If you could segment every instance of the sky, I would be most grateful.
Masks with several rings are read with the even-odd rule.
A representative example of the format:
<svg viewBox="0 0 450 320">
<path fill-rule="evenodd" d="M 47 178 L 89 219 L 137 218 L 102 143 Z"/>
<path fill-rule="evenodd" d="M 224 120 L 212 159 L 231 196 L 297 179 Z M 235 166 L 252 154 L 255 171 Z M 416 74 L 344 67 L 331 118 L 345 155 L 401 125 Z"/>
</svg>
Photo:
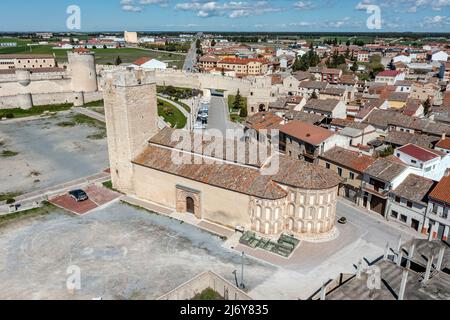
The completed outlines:
<svg viewBox="0 0 450 320">
<path fill-rule="evenodd" d="M 66 22 L 71 14 L 67 14 L 67 8 L 72 5 L 78 6 L 80 10 L 80 29 L 70 30 L 79 32 L 100 31 L 228 31 L 234 32 L 243 31 L 315 32 L 402 32 L 406 31 L 417 32 L 450 32 L 450 0 L 275 0 L 270 1 L 252 0 L 220 0 L 214 1 L 204 0 L 59 0 L 0 0 L 0 31 L 69 31 Z"/>
</svg>

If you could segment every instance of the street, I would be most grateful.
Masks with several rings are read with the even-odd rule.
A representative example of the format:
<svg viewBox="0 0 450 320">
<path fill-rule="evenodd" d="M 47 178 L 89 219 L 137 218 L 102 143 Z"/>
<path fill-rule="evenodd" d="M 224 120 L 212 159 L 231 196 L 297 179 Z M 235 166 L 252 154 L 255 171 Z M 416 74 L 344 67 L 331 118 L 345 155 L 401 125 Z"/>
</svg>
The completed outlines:
<svg viewBox="0 0 450 320">
<path fill-rule="evenodd" d="M 192 45 L 189 51 L 186 56 L 185 62 L 183 68 L 184 71 L 191 71 L 189 72 L 195 71 L 194 68 L 195 63 L 196 65 L 197 53 L 196 49 L 197 51 L 196 44 L 197 38 L 194 38 L 193 41 Z"/>
</svg>

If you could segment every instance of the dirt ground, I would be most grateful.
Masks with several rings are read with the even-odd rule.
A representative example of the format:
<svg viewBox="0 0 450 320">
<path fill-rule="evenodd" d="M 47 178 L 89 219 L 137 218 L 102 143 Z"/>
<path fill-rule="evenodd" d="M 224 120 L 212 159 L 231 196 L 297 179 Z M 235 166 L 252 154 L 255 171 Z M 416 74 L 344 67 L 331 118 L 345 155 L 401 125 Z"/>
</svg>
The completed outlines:
<svg viewBox="0 0 450 320">
<path fill-rule="evenodd" d="M 99 132 L 99 128 L 93 127 L 83 124 L 71 127 L 64 127 L 57 125 L 63 122 L 70 121 L 73 114 L 57 116 L 53 118 L 7 123 L 0 123 L 0 140 L 2 144 L 0 151 L 5 150 L 17 152 L 17 156 L 9 157 L 0 157 L 1 164 L 0 171 L 0 194 L 17 192 L 22 193 L 30 192 L 76 179 L 96 174 L 109 166 L 106 138 L 96 140 L 88 137 L 94 135 Z"/>
<path fill-rule="evenodd" d="M 240 270 L 241 259 L 239 255 L 221 247 L 223 240 L 189 225 L 144 211 L 121 203 L 117 203 L 82 217 L 66 214 L 61 210 L 55 208 L 54 213 L 40 217 L 23 219 L 0 226 L 0 299 L 92 299 L 98 297 L 105 299 L 155 299 L 204 271 L 211 270 L 234 282 L 232 273 L 235 269 Z M 248 288 L 255 288 L 273 274 L 275 268 L 252 260 L 246 260 L 245 281 Z M 67 270 L 71 266 L 78 266 L 81 271 L 81 289 L 72 295 L 66 290 Z"/>
</svg>

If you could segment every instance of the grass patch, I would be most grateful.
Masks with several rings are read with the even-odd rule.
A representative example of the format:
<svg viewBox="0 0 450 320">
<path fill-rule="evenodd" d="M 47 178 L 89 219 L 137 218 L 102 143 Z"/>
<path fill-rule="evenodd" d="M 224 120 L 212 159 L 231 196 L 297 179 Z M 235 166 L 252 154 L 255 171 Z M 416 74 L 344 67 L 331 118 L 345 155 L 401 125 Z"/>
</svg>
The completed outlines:
<svg viewBox="0 0 450 320">
<path fill-rule="evenodd" d="M 63 127 L 72 127 L 76 126 L 76 123 L 74 122 L 68 121 L 64 121 L 56 124 L 58 125 L 56 126 Z"/>
<path fill-rule="evenodd" d="M 13 157 L 18 155 L 20 153 L 9 150 L 4 150 L 3 152 L 2 150 L 1 156 L 4 157 Z"/>
<path fill-rule="evenodd" d="M 218 293 L 212 289 L 211 288 L 207 288 L 209 289 L 205 289 L 202 293 L 196 295 L 192 300 L 203 301 L 207 301 L 216 300 L 214 301 L 220 300 L 224 300 L 224 298 Z"/>
<path fill-rule="evenodd" d="M 35 106 L 27 110 L 19 108 L 7 109 L 0 110 L 0 118 L 6 117 L 7 118 L 19 118 L 40 115 L 47 111 L 50 112 L 56 112 L 69 110 L 74 104 L 57 104 L 55 105 L 49 105 Z"/>
<path fill-rule="evenodd" d="M 15 198 L 23 194 L 19 192 L 13 192 L 11 193 L 6 193 L 0 194 L 0 202 L 7 201 Z"/>
<path fill-rule="evenodd" d="M 105 126 L 105 124 L 95 119 L 94 119 L 82 114 L 77 114 L 72 117 L 72 120 L 75 124 L 80 125 L 86 125 L 91 127 L 104 128 Z"/>
<path fill-rule="evenodd" d="M 88 139 L 95 140 L 101 140 L 106 138 L 107 136 L 106 130 L 101 130 L 103 131 L 100 131 L 94 134 L 87 136 Z"/>
<path fill-rule="evenodd" d="M 158 112 L 159 116 L 164 118 L 165 122 L 169 123 L 170 124 L 172 128 L 182 129 L 186 126 L 187 120 L 183 113 L 179 110 L 173 105 L 167 102 L 160 99 L 158 99 Z"/>
<path fill-rule="evenodd" d="M 239 123 L 243 123 L 245 119 L 244 119 L 237 114 L 233 113 L 234 114 L 230 114 L 230 118 L 232 122 Z"/>
<path fill-rule="evenodd" d="M 85 104 L 84 107 L 103 107 L 104 105 L 104 100 L 99 100 L 97 101 L 93 101 Z"/>
<path fill-rule="evenodd" d="M 36 217 L 46 215 L 50 213 L 56 209 L 57 208 L 48 202 L 43 202 L 43 206 L 39 208 L 23 211 L 0 216 L 0 225 L 2 225 L 8 222 L 14 221 L 19 219 L 24 218 Z"/>
<path fill-rule="evenodd" d="M 102 184 L 105 188 L 106 188 L 116 192 L 119 193 L 124 194 L 113 187 L 112 181 L 107 181 Z M 142 208 L 140 208 L 144 210 L 146 209 Z M 124 201 L 123 203 L 125 203 Z M 127 202 L 126 204 L 128 204 Z"/>
</svg>

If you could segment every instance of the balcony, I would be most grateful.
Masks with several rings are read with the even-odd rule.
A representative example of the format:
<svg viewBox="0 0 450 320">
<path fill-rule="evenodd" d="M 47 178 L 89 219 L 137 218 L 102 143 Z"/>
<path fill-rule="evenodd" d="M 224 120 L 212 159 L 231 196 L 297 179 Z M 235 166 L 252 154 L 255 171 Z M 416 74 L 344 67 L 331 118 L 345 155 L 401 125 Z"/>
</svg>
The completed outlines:
<svg viewBox="0 0 450 320">
<path fill-rule="evenodd" d="M 386 198 L 388 197 L 389 190 L 382 188 L 378 187 L 367 182 L 363 182 L 362 188 L 363 186 L 364 191 L 366 191 L 381 197 Z"/>
</svg>

